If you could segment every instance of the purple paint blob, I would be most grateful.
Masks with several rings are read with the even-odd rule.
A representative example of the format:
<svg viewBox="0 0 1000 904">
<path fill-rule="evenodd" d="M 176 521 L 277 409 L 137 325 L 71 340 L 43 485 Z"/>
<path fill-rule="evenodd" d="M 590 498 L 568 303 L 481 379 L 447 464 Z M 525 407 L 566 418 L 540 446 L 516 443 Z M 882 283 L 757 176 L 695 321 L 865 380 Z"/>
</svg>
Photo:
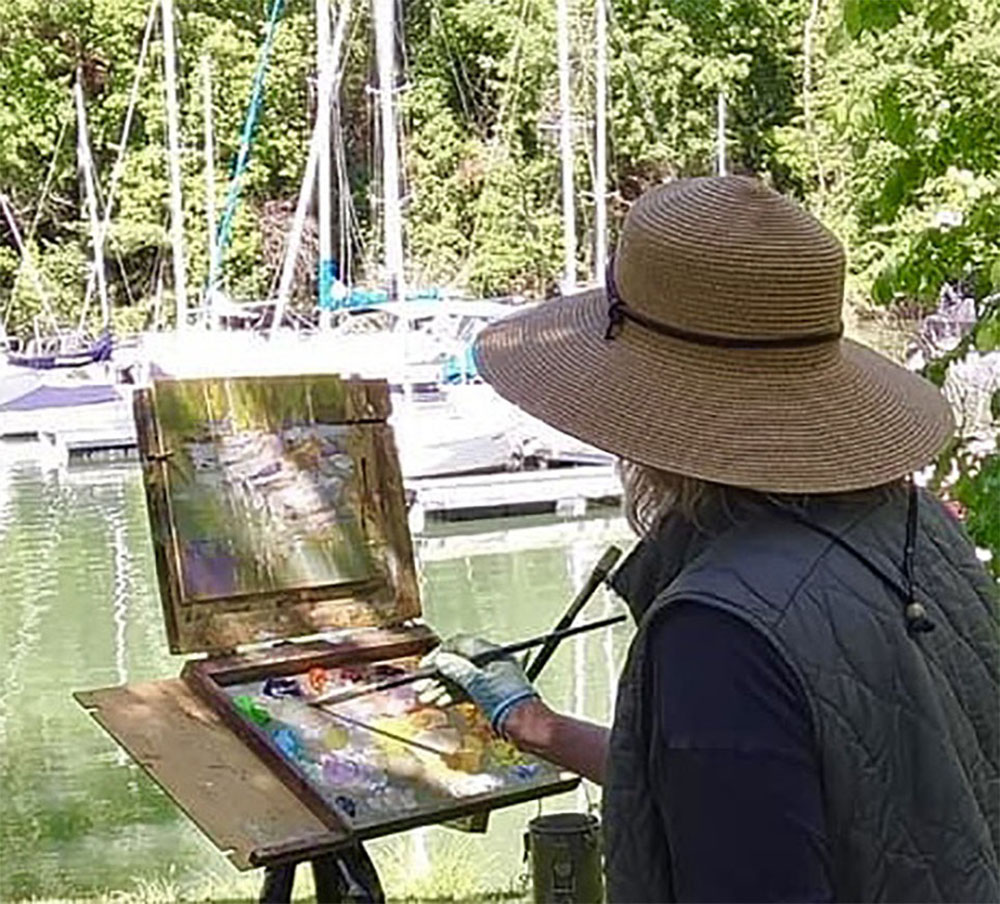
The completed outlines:
<svg viewBox="0 0 1000 904">
<path fill-rule="evenodd" d="M 362 770 L 358 763 L 342 757 L 327 755 L 322 758 L 321 763 L 323 778 L 327 783 L 335 785 L 347 785 L 356 784 L 362 779 Z"/>
</svg>

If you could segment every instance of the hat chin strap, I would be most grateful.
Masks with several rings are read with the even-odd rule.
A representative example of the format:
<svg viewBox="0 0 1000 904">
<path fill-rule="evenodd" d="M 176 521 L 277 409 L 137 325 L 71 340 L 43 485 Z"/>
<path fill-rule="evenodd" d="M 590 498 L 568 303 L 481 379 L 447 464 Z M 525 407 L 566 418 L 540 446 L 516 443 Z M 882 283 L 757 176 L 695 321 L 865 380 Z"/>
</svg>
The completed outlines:
<svg viewBox="0 0 1000 904">
<path fill-rule="evenodd" d="M 695 332 L 670 325 L 645 316 L 629 307 L 619 294 L 614 275 L 614 260 L 613 255 L 607 265 L 605 285 L 609 303 L 608 312 L 608 322 L 604 336 L 605 340 L 614 340 L 620 333 L 626 321 L 630 321 L 644 328 L 665 336 L 701 346 L 743 349 L 786 349 L 801 348 L 825 344 L 840 340 L 844 331 L 843 321 L 839 321 L 836 329 L 824 332 L 778 337 L 735 337 Z"/>
</svg>

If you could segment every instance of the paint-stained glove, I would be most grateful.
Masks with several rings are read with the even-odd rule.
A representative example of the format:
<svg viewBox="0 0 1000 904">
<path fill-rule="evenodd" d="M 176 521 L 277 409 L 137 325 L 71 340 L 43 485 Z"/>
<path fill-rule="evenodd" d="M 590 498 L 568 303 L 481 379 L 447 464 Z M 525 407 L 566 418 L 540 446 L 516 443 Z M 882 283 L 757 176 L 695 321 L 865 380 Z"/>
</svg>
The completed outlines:
<svg viewBox="0 0 1000 904">
<path fill-rule="evenodd" d="M 468 657 L 498 648 L 493 644 L 480 638 L 465 635 L 458 635 L 449 639 L 424 659 L 422 665 L 437 668 L 445 680 L 458 686 L 483 712 L 495 732 L 502 735 L 504 721 L 516 705 L 539 696 L 518 663 L 512 656 L 506 656 L 482 666 L 475 665 Z M 444 704 L 449 696 L 447 688 L 434 681 L 420 692 L 420 701 L 429 704 Z"/>
</svg>

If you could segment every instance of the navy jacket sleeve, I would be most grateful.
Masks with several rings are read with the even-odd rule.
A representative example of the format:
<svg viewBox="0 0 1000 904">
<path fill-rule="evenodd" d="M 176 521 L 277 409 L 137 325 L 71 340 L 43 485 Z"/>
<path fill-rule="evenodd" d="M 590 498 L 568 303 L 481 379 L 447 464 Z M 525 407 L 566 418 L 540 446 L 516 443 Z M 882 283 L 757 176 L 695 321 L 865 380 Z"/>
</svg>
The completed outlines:
<svg viewBox="0 0 1000 904">
<path fill-rule="evenodd" d="M 673 607 L 651 628 L 648 678 L 653 699 L 650 760 L 651 774 L 668 846 L 676 900 L 730 902 L 796 901 L 824 902 L 832 900 L 820 776 L 809 709 L 799 680 L 766 638 L 742 620 L 712 607 L 686 602 Z"/>
</svg>

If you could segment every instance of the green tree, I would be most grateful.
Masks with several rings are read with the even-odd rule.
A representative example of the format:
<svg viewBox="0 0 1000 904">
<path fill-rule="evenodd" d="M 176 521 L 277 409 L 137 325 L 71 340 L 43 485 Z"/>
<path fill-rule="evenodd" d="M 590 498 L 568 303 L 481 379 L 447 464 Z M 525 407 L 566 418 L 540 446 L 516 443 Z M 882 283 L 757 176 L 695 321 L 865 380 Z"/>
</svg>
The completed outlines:
<svg viewBox="0 0 1000 904">
<path fill-rule="evenodd" d="M 851 266 L 861 285 L 878 302 L 915 301 L 925 308 L 934 306 L 943 283 L 963 281 L 979 299 L 1000 287 L 1000 250 L 996 240 L 1000 214 L 1000 6 L 989 0 L 845 0 L 841 17 L 830 19 L 823 73 L 817 89 L 818 113 L 826 127 L 826 185 L 814 185 L 814 192 L 825 192 L 828 208 L 851 249 Z"/>
</svg>

